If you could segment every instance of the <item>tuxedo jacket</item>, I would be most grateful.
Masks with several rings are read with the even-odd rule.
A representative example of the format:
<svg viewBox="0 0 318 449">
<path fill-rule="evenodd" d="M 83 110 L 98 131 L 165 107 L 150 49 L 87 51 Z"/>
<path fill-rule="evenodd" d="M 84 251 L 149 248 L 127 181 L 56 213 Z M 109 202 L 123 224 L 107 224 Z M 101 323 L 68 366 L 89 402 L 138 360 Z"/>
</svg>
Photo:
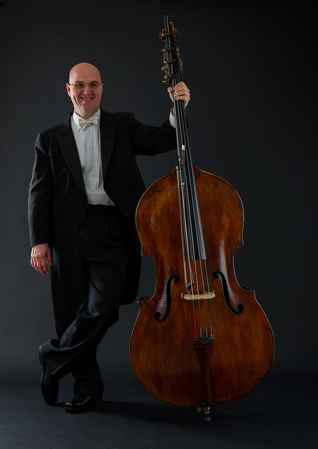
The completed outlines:
<svg viewBox="0 0 318 449">
<path fill-rule="evenodd" d="M 35 158 L 29 193 L 28 215 L 31 246 L 43 243 L 47 243 L 54 246 L 54 228 L 61 227 L 73 234 L 77 235 L 86 216 L 88 204 L 79 156 L 71 126 L 71 114 L 64 122 L 39 134 L 35 144 Z M 128 277 L 126 283 L 131 282 L 133 276 L 134 287 L 131 294 L 125 295 L 123 302 L 128 303 L 134 301 L 137 291 L 138 283 L 140 268 L 140 249 L 139 242 L 135 229 L 135 212 L 139 199 L 145 190 L 145 186 L 138 168 L 135 155 L 154 155 L 176 149 L 176 134 L 168 118 L 161 127 L 147 126 L 137 121 L 131 113 L 109 113 L 101 110 L 100 128 L 101 148 L 101 154 L 104 188 L 109 197 L 126 218 L 129 224 L 127 228 L 126 243 L 128 262 Z"/>
</svg>

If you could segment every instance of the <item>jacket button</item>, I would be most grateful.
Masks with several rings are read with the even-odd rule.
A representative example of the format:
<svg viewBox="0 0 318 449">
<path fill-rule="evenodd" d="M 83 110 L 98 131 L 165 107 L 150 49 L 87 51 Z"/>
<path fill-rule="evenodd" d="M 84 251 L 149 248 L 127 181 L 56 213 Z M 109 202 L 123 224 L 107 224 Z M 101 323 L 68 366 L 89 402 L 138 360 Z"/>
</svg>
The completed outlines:
<svg viewBox="0 0 318 449">
<path fill-rule="evenodd" d="M 131 172 L 130 174 L 129 172 L 127 175 L 128 178 L 131 178 L 132 176 Z"/>
<path fill-rule="evenodd" d="M 130 192 L 132 190 L 129 188 L 130 187 L 126 188 L 126 192 Z"/>
<path fill-rule="evenodd" d="M 74 223 L 73 219 L 70 223 L 71 223 L 72 226 Z"/>
<path fill-rule="evenodd" d="M 67 205 L 65 208 L 65 211 L 68 211 L 69 209 L 69 207 Z"/>
</svg>

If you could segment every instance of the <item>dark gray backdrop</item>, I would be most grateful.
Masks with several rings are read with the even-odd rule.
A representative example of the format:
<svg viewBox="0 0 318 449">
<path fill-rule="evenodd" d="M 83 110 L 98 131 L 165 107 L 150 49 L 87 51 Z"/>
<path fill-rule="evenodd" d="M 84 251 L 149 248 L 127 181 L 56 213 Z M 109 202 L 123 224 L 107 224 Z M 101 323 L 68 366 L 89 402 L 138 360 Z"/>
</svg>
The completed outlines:
<svg viewBox="0 0 318 449">
<path fill-rule="evenodd" d="M 37 133 L 65 119 L 72 106 L 65 89 L 69 69 L 78 62 L 91 62 L 100 68 L 104 84 L 102 107 L 112 112 L 120 110 L 132 111 L 139 120 L 151 124 L 160 124 L 167 116 L 171 103 L 161 82 L 161 42 L 158 35 L 163 26 L 163 15 L 167 14 L 181 32 L 179 43 L 184 66 L 184 80 L 190 88 L 192 97 L 188 112 L 193 160 L 198 167 L 221 176 L 233 185 L 239 193 L 245 206 L 244 246 L 234 256 L 239 284 L 255 289 L 257 298 L 272 324 L 276 338 L 277 352 L 271 375 L 310 377 L 317 375 L 317 358 L 315 348 L 317 333 L 316 255 L 317 247 L 316 207 L 317 49 L 317 8 L 314 2 L 225 2 L 156 2 L 9 1 L 0 5 L 1 111 L 1 185 L 0 338 L 1 376 L 8 375 L 18 367 L 26 373 L 38 369 L 37 348 L 42 342 L 54 336 L 54 329 L 48 279 L 35 272 L 29 264 L 29 245 L 27 223 L 27 195 L 33 160 L 33 146 Z M 121 320 L 109 333 L 99 351 L 105 378 L 116 372 L 118 378 L 131 376 L 128 352 L 129 337 L 138 308 L 136 303 L 121 310 Z M 140 157 L 139 163 L 147 185 L 174 169 L 175 155 L 170 154 L 152 158 Z M 140 294 L 147 295 L 153 291 L 153 274 L 150 262 L 144 262 Z"/>
</svg>

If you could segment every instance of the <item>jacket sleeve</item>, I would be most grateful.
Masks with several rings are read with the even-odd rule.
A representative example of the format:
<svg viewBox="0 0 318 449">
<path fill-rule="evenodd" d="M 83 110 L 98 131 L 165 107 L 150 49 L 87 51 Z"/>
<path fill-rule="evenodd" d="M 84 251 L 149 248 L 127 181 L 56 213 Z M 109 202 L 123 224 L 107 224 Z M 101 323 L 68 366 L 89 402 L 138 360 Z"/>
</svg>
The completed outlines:
<svg viewBox="0 0 318 449">
<path fill-rule="evenodd" d="M 40 133 L 37 137 L 35 144 L 35 158 L 31 180 L 29 188 L 28 210 L 29 228 L 31 246 L 43 243 L 50 243 L 51 239 L 50 231 L 52 218 L 51 216 L 52 204 L 52 197 L 53 187 L 50 156 L 49 156 L 43 136 Z"/>
<path fill-rule="evenodd" d="M 176 129 L 170 124 L 169 117 L 160 127 L 145 125 L 136 120 L 133 114 L 129 114 L 130 125 L 132 130 L 133 140 L 136 155 L 140 154 L 152 156 L 158 154 L 174 150 L 176 149 Z"/>
</svg>

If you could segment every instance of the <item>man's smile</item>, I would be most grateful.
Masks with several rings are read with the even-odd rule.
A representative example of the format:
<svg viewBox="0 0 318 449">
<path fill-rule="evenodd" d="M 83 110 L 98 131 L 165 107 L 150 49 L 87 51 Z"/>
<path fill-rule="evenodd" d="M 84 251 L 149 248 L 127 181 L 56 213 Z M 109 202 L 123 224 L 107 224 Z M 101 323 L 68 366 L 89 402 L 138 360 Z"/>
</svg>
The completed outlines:
<svg viewBox="0 0 318 449">
<path fill-rule="evenodd" d="M 84 101 L 90 101 L 94 99 L 94 96 L 81 96 L 80 99 Z"/>
</svg>

